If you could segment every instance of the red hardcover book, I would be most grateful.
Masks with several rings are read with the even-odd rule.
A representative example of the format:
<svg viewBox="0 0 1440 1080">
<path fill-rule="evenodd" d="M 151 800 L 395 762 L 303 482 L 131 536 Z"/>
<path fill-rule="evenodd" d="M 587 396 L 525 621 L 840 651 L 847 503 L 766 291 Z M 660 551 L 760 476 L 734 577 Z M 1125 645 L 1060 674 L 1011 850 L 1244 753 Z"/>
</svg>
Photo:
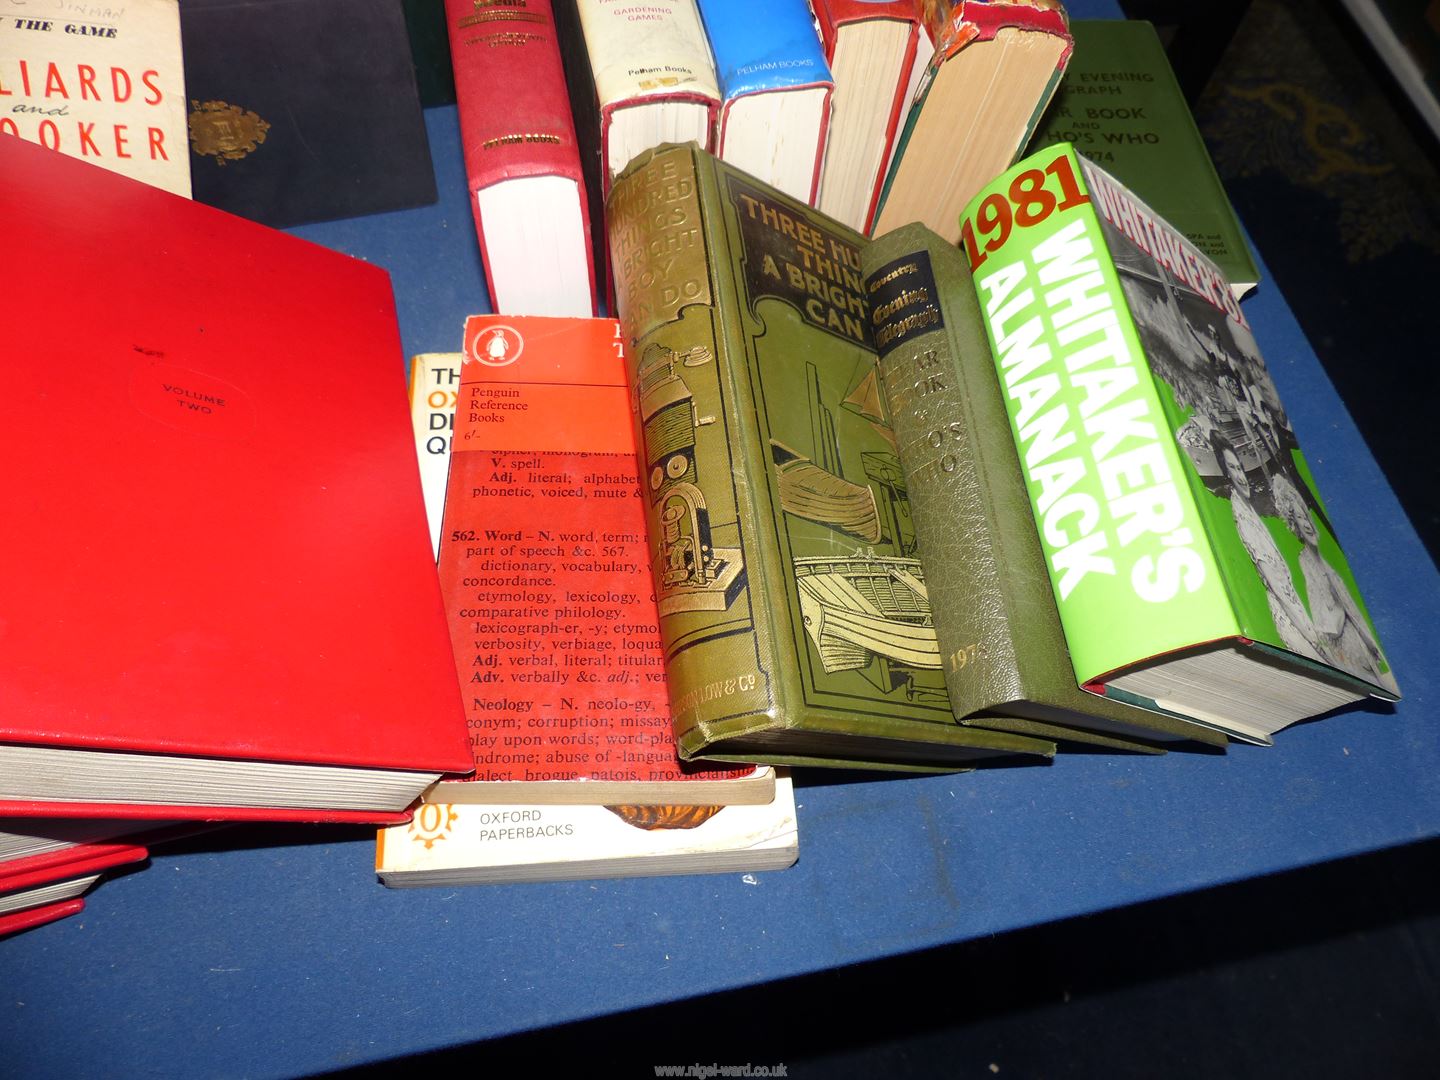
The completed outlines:
<svg viewBox="0 0 1440 1080">
<path fill-rule="evenodd" d="M 471 769 L 418 476 L 389 277 L 378 268 L 6 136 L 0 138 L 0 232 L 5 236 L 6 272 L 0 307 L 7 386 L 0 398 L 0 451 L 7 463 L 10 524 L 0 537 L 6 580 L 0 601 L 0 814 L 180 819 L 393 820 L 437 776 Z"/>
<path fill-rule="evenodd" d="M 873 216 L 897 132 L 920 74 L 929 58 L 929 39 L 923 29 L 917 0 L 813 0 L 812 6 L 835 83 L 829 141 L 817 205 L 825 213 L 862 232 L 867 230 Z"/>
<path fill-rule="evenodd" d="M 44 856 L 53 856 L 62 860 L 72 857 L 70 853 L 80 846 L 115 843 L 130 844 L 145 842 L 136 838 L 137 834 L 165 827 L 167 823 L 120 819 L 28 818 L 0 818 L 0 874 L 7 873 L 21 861 Z"/>
<path fill-rule="evenodd" d="M 93 876 L 111 868 L 142 861 L 149 856 L 148 847 L 136 844 L 97 844 L 78 846 L 65 851 L 18 860 L 0 867 L 0 904 L 11 894 L 60 882 Z"/>
<path fill-rule="evenodd" d="M 174 822 L 154 823 L 135 820 L 112 819 L 17 818 L 0 820 L 5 831 L 0 832 L 0 892 L 13 887 L 10 880 L 24 874 L 44 874 L 35 881 L 52 880 L 60 876 L 73 876 L 68 869 L 74 863 L 94 863 L 97 870 L 143 859 L 153 847 L 223 826 L 204 822 Z"/>
<path fill-rule="evenodd" d="M 927 4 L 933 53 L 908 106 L 870 224 L 870 233 L 877 236 L 911 222 L 923 223 L 951 243 L 959 243 L 959 224 L 964 208 L 977 191 L 1012 164 L 1024 148 L 1059 83 L 1074 47 L 1061 0 L 955 0 L 947 4 Z"/>
<path fill-rule="evenodd" d="M 465 0 L 446 0 L 446 12 L 466 170 L 492 310 L 509 314 L 585 317 L 596 313 L 596 293 L 589 204 L 550 0 L 533 0 L 521 6 L 481 6 Z"/>
<path fill-rule="evenodd" d="M 85 905 L 83 899 L 75 898 L 66 901 L 34 907 L 8 914 L 0 914 L 0 937 L 42 925 L 82 911 Z"/>
</svg>

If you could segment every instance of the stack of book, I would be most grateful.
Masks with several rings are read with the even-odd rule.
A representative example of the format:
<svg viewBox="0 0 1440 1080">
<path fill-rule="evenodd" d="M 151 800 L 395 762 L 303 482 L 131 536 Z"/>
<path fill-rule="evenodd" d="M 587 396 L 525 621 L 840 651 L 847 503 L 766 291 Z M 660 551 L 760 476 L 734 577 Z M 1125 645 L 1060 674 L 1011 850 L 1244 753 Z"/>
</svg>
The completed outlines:
<svg viewBox="0 0 1440 1080">
<path fill-rule="evenodd" d="M 872 242 L 691 146 L 645 153 L 618 180 L 608 208 L 618 310 L 630 354 L 642 467 L 652 470 L 648 520 L 678 740 L 683 756 L 952 768 L 995 754 L 1049 755 L 1056 740 L 1152 750 L 1178 740 L 1222 745 L 1227 736 L 1265 743 L 1279 727 L 1369 695 L 1392 698 L 1396 690 L 1244 316 L 1218 268 L 1128 192 L 1062 144 L 1022 162 L 980 191 L 961 221 L 962 250 L 913 227 Z M 648 212 L 667 187 L 685 193 L 664 221 Z M 655 258 L 691 227 L 699 234 L 679 258 Z M 733 679 L 734 693 L 706 692 L 721 670 Z M 668 478 L 678 428 L 685 454 Z M 685 562 L 690 546 L 714 557 Z"/>
<path fill-rule="evenodd" d="M 143 824 L 96 820 L 36 820 L 17 818 L 0 820 L 0 936 L 38 925 L 84 910 L 84 894 L 95 886 L 106 871 L 148 858 L 147 843 L 166 836 L 145 829 Z"/>
<path fill-rule="evenodd" d="M 1238 299 L 1257 276 L 1182 107 L 1150 30 L 1069 25 L 1058 3 L 865 3 L 765 4 L 656 0 L 638 20 L 613 4 L 533 0 L 526 6 L 446 3 L 468 185 L 492 308 L 411 362 L 408 395 L 386 271 L 184 199 L 174 117 L 155 112 L 144 176 L 125 153 L 132 93 L 177 105 L 175 35 L 131 36 L 108 102 L 118 161 L 91 151 L 90 119 L 69 144 L 58 125 L 3 126 L 0 185 L 8 253 L 25 270 L 0 296 L 13 375 L 0 414 L 22 527 L 2 541 L 12 573 L 0 618 L 0 933 L 73 913 L 104 871 L 144 860 L 150 846 L 216 822 L 344 822 L 379 826 L 375 871 L 390 886 L 783 868 L 799 851 L 791 768 L 822 766 L 920 773 L 1049 760 L 1071 746 L 1150 754 L 1268 741 L 1289 723 L 1398 688 Z M 0 52 L 0 92 L 41 100 L 94 84 L 83 54 L 49 60 Z M 1106 99 L 1111 120 L 1172 115 L 1162 130 L 1095 127 L 1086 92 L 1111 85 L 1138 103 Z M 1157 214 L 1176 170 L 1195 178 L 1215 216 Z M 175 4 L 146 0 L 133 10 L 174 29 Z M 1186 146 L 1158 170 L 1133 148 Z M 0 0 L 38 41 L 46 22 Z M 263 143 L 242 116 L 228 139 Z"/>
<path fill-rule="evenodd" d="M 643 16 L 601 0 L 476 8 L 463 0 L 447 0 L 446 7 L 466 164 L 492 310 L 510 315 L 595 315 L 605 294 L 602 198 L 634 156 L 663 143 L 693 141 L 740 169 L 861 231 L 919 219 L 948 235 L 960 209 L 981 185 L 1014 160 L 1040 117 L 1071 55 L 1072 43 L 1060 5 L 1004 2 L 945 4 L 835 0 L 805 0 L 667 0 L 646 7 Z"/>
<path fill-rule="evenodd" d="M 621 825 L 595 810 L 593 831 L 554 802 L 644 797 L 610 790 L 609 760 L 652 710 L 669 710 L 681 759 L 951 772 L 990 759 L 1043 761 L 1067 745 L 1145 753 L 1269 740 L 1288 723 L 1363 699 L 1398 693 L 1236 297 L 1218 268 L 1134 196 L 1065 144 L 1037 153 L 985 186 L 966 210 L 958 248 L 917 222 L 873 242 L 692 144 L 644 152 L 617 178 L 606 208 L 619 322 L 491 316 L 470 319 L 459 356 L 416 359 L 416 440 L 450 461 L 438 554 L 459 671 L 469 674 L 478 782 L 441 784 L 415 822 L 382 833 L 376 867 L 389 884 L 446 884 L 618 872 Z M 650 665 L 669 692 L 644 705 L 632 678 Z M 483 805 L 513 790 L 524 805 Z M 639 855 L 629 873 L 662 863 Z M 608 732 L 606 712 L 630 711 Z M 585 731 L 604 735 L 582 752 Z"/>
<path fill-rule="evenodd" d="M 9 573 L 3 611 L 7 642 L 0 686 L 0 814 L 48 826 L 60 819 L 107 819 L 109 832 L 79 827 L 85 843 L 170 821 L 397 821 L 438 777 L 471 769 L 463 718 L 416 469 L 389 277 L 377 268 L 8 136 L 0 140 L 0 205 L 25 211 L 6 215 L 6 253 L 25 269 L 0 298 L 12 378 L 0 412 L 17 521 L 2 541 Z M 18 841 L 27 858 L 47 853 Z"/>
<path fill-rule="evenodd" d="M 795 804 L 789 778 L 765 766 L 682 765 L 676 754 L 629 411 L 623 343 L 615 320 L 488 315 L 467 319 L 459 354 L 429 354 L 411 359 L 411 395 L 417 452 L 424 468 L 441 585 L 447 601 L 455 664 L 464 688 L 474 776 L 436 784 L 411 822 L 380 831 L 375 870 L 392 886 L 779 868 L 797 858 Z"/>
</svg>

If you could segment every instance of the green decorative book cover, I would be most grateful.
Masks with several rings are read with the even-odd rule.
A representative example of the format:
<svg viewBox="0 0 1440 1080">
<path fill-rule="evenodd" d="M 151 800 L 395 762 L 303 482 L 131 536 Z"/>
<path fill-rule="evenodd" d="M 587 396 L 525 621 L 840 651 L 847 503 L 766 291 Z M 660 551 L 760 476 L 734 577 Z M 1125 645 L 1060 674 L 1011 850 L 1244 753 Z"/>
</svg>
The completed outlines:
<svg viewBox="0 0 1440 1080">
<path fill-rule="evenodd" d="M 1172 705 L 1190 695 L 1181 711 L 1260 742 L 1287 723 L 1369 695 L 1394 699 L 1399 692 L 1245 316 L 1220 270 L 1134 195 L 1064 143 L 1029 157 L 995 180 L 968 206 L 961 231 L 1076 675 L 1082 684 Z M 1174 686 L 1176 673 L 1196 686 Z"/>
<path fill-rule="evenodd" d="M 1071 21 L 1075 50 L 1065 76 L 1030 143 L 1032 152 L 1065 141 L 1134 192 L 1218 265 L 1240 296 L 1256 285 L 1260 273 L 1155 29 L 1149 22 L 1104 19 Z"/>
<path fill-rule="evenodd" d="M 859 235 L 691 146 L 666 146 L 639 156 L 617 181 L 606 208 L 619 318 L 627 338 L 657 593 L 678 742 L 683 756 L 917 768 L 957 768 L 980 756 L 1053 753 L 1051 742 L 960 726 L 950 711 L 904 484 L 869 342 Z"/>
<path fill-rule="evenodd" d="M 1224 746 L 1226 737 L 1210 728 L 1081 690 L 1071 664 L 969 268 L 961 251 L 921 224 L 899 228 L 867 246 L 863 258 L 875 342 L 922 555 L 945 676 L 954 713 L 967 723 L 1127 749 L 1145 749 L 1143 742 L 1188 739 Z M 1142 744 L 1120 742 L 1106 735 L 1141 739 Z"/>
</svg>

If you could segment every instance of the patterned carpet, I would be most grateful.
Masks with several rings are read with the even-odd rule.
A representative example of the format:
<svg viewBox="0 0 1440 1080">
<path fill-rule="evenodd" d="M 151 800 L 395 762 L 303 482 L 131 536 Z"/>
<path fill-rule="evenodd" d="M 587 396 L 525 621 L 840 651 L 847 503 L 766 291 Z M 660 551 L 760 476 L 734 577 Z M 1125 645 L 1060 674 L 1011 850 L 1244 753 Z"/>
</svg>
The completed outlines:
<svg viewBox="0 0 1440 1080">
<path fill-rule="evenodd" d="M 1433 139 L 1407 108 L 1337 4 L 1297 5 L 1255 0 L 1199 102 L 1195 113 L 1232 200 L 1325 367 L 1434 558 L 1440 553 L 1440 491 L 1426 436 L 1434 423 L 1426 414 L 1440 384 L 1428 323 L 1440 254 L 1440 178 Z"/>
</svg>

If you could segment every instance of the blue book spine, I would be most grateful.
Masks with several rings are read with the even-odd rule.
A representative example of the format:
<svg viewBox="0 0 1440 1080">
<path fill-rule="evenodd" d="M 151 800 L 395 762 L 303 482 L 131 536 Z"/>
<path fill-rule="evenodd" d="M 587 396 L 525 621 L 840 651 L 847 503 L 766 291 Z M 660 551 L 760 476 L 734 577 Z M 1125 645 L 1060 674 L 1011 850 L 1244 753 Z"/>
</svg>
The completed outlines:
<svg viewBox="0 0 1440 1080">
<path fill-rule="evenodd" d="M 726 103 L 746 94 L 770 90 L 829 84 L 833 81 L 806 0 L 699 0 L 699 6 L 714 56 L 721 94 Z"/>
</svg>

